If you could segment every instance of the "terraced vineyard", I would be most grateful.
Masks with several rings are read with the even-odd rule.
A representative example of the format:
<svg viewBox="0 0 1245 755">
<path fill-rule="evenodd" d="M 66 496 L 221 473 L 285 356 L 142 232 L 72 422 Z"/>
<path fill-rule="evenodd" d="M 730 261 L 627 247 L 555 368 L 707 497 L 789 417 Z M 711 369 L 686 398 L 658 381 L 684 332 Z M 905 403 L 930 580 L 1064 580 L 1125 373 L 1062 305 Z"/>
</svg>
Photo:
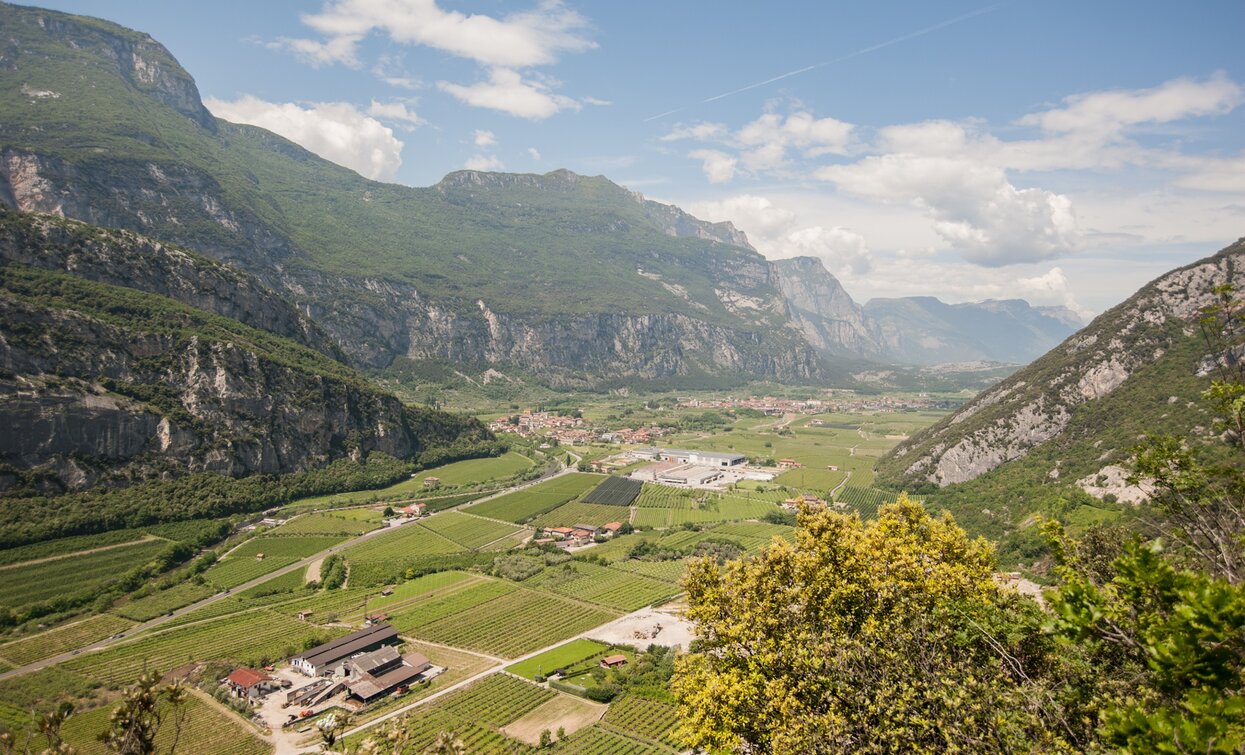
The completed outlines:
<svg viewBox="0 0 1245 755">
<path fill-rule="evenodd" d="M 681 747 L 674 734 L 679 722 L 679 715 L 675 706 L 649 699 L 628 695 L 612 701 L 603 721 L 610 727 L 660 742 L 672 747 Z"/>
<path fill-rule="evenodd" d="M 145 597 L 115 607 L 111 613 L 136 621 L 146 621 L 210 596 L 218 590 L 213 586 L 191 582 L 183 582 L 173 587 L 153 593 Z"/>
<path fill-rule="evenodd" d="M 133 623 L 123 619 L 104 614 L 62 626 L 15 641 L 0 645 L 0 658 L 18 665 L 23 665 L 54 656 L 103 639 L 132 627 Z"/>
<path fill-rule="evenodd" d="M 285 536 L 296 535 L 327 535 L 356 536 L 376 529 L 383 525 L 383 517 L 380 512 L 369 509 L 349 509 L 332 512 L 319 512 L 298 517 L 277 529 L 273 534 Z"/>
<path fill-rule="evenodd" d="M 846 504 L 850 509 L 859 513 L 862 519 L 871 519 L 876 518 L 878 509 L 883 505 L 894 501 L 897 496 L 895 492 L 872 487 L 858 487 L 849 485 L 844 487 L 836 497 L 836 502 Z M 921 500 L 921 497 L 913 496 L 913 500 Z"/>
<path fill-rule="evenodd" d="M 541 574 L 526 581 L 525 585 L 549 590 L 570 597 L 625 611 L 633 611 L 660 600 L 672 597 L 679 592 L 678 587 L 634 573 L 582 562 L 569 562 L 558 567 L 547 569 Z"/>
<path fill-rule="evenodd" d="M 170 545 L 167 540 L 154 539 L 97 551 L 74 554 L 70 557 L 8 566 L 0 570 L 0 606 L 17 608 L 55 598 L 92 594 L 105 585 L 112 583 L 121 575 L 133 568 L 145 564 Z"/>
<path fill-rule="evenodd" d="M 505 658 L 513 658 L 567 638 L 616 618 L 617 614 L 605 609 L 591 608 L 548 593 L 524 589 L 516 589 L 508 594 L 429 623 L 423 623 L 411 629 L 410 633 L 420 638 L 474 650 Z"/>
<path fill-rule="evenodd" d="M 244 543 L 203 574 L 205 579 L 221 588 L 231 588 L 320 552 L 344 540 L 342 536 L 298 537 L 261 536 Z"/>
<path fill-rule="evenodd" d="M 266 609 L 222 617 L 201 623 L 188 625 L 163 633 L 145 636 L 140 640 L 76 658 L 64 665 L 67 669 L 80 672 L 88 678 L 106 684 L 130 684 L 145 670 L 167 671 L 194 661 L 220 660 L 242 665 L 261 665 L 265 662 L 289 656 L 305 646 L 308 641 L 323 641 L 348 631 L 340 628 L 319 628 Z"/>
<path fill-rule="evenodd" d="M 500 727 L 520 718 L 556 696 L 554 692 L 503 673 L 498 673 L 489 676 L 446 699 L 439 707 L 450 714 Z"/>
<path fill-rule="evenodd" d="M 620 507 L 600 504 L 592 504 L 575 501 L 563 505 L 539 517 L 531 522 L 531 526 L 538 529 L 545 527 L 568 526 L 583 523 L 599 526 L 612 521 L 626 521 L 628 510 Z"/>
<path fill-rule="evenodd" d="M 408 603 L 403 609 L 391 613 L 391 623 L 402 632 L 418 634 L 426 627 L 452 617 L 459 612 L 490 602 L 518 589 L 509 583 L 493 580 L 479 580 L 447 593 L 430 596 L 426 599 Z"/>
<path fill-rule="evenodd" d="M 601 725 L 595 725 L 572 734 L 566 741 L 557 744 L 557 752 L 573 755 L 665 755 L 676 751 L 655 742 L 645 742 L 608 729 Z"/>
<path fill-rule="evenodd" d="M 272 747 L 252 734 L 247 728 L 191 694 L 186 703 L 186 715 L 178 742 L 177 753 L 210 753 L 214 755 L 266 755 L 272 752 Z M 107 729 L 112 707 L 107 706 L 71 716 L 64 726 L 62 732 L 67 742 L 76 748 L 79 755 L 103 755 L 108 751 L 96 737 Z M 168 752 L 175 732 L 172 726 L 165 726 L 157 733 L 156 742 L 159 752 Z"/>
<path fill-rule="evenodd" d="M 496 519 L 518 523 L 525 523 L 570 501 L 600 482 L 603 478 L 598 475 L 572 473 L 468 507 L 468 512 Z"/>
<path fill-rule="evenodd" d="M 440 514 L 420 521 L 419 525 L 428 529 L 468 549 L 475 549 L 519 532 L 520 527 L 455 511 Z"/>
<path fill-rule="evenodd" d="M 641 492 L 643 485 L 640 481 L 622 477 L 609 477 L 582 498 L 585 502 L 590 503 L 623 506 L 629 506 Z"/>
</svg>

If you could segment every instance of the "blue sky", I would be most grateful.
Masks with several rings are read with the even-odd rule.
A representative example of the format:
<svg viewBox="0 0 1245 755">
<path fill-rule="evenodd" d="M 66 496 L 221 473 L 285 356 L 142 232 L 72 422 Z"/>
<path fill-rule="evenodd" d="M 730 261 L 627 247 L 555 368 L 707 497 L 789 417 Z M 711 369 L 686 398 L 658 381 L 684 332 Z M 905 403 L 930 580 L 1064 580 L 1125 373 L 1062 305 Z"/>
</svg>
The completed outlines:
<svg viewBox="0 0 1245 755">
<path fill-rule="evenodd" d="M 656 200 L 675 203 L 706 219 L 735 221 L 766 256 L 818 255 L 855 297 L 930 294 L 952 301 L 1018 297 L 1042 304 L 1066 304 L 1086 314 L 1103 310 L 1162 272 L 1210 253 L 1245 233 L 1245 60 L 1237 39 L 1245 24 L 1245 2 L 767 3 L 719 2 L 503 2 L 496 0 L 333 0 L 310 2 L 54 1 L 47 7 L 101 16 L 149 33 L 165 44 L 195 77 L 210 108 L 222 117 L 266 126 L 370 177 L 424 186 L 463 166 L 530 173 L 563 168 L 609 177 Z"/>
</svg>

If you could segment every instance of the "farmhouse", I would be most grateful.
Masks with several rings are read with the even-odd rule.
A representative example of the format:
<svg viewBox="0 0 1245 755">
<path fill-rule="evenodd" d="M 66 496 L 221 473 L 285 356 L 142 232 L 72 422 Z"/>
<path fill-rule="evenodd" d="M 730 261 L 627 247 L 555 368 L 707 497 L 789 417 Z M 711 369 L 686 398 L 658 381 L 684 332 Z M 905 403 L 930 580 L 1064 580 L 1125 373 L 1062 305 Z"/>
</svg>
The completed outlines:
<svg viewBox="0 0 1245 755">
<path fill-rule="evenodd" d="M 311 649 L 290 659 L 291 667 L 308 676 L 319 676 L 351 656 L 376 650 L 384 646 L 400 644 L 397 632 L 390 624 L 376 624 L 357 631 Z"/>
<path fill-rule="evenodd" d="M 616 536 L 623 525 L 619 522 L 610 522 L 603 525 L 600 529 L 600 533 L 607 537 L 611 537 Z"/>
<path fill-rule="evenodd" d="M 791 458 L 782 458 L 777 461 L 778 467 L 788 469 L 801 468 L 803 465 L 797 461 Z"/>
<path fill-rule="evenodd" d="M 597 527 L 590 524 L 576 524 L 573 528 L 572 537 L 577 540 L 590 540 L 597 534 Z"/>
<path fill-rule="evenodd" d="M 279 687 L 279 683 L 267 674 L 250 668 L 240 667 L 231 672 L 225 679 L 226 684 L 234 695 L 241 698 L 256 699 L 260 698 Z"/>
<path fill-rule="evenodd" d="M 401 509 L 402 513 L 408 517 L 422 517 L 426 510 L 426 503 L 415 503 L 404 507 Z"/>
<path fill-rule="evenodd" d="M 343 673 L 347 680 L 346 686 L 350 693 L 365 703 L 401 687 L 420 680 L 433 667 L 426 656 L 416 652 L 401 655 L 395 648 L 387 646 L 375 651 L 350 658 L 343 666 Z"/>
<path fill-rule="evenodd" d="M 613 654 L 605 657 L 601 659 L 600 664 L 602 668 L 612 669 L 626 664 L 627 660 L 626 656 L 621 654 Z"/>
<path fill-rule="evenodd" d="M 573 536 L 574 530 L 568 527 L 548 527 L 541 530 L 544 536 L 558 540 L 564 540 Z"/>
</svg>

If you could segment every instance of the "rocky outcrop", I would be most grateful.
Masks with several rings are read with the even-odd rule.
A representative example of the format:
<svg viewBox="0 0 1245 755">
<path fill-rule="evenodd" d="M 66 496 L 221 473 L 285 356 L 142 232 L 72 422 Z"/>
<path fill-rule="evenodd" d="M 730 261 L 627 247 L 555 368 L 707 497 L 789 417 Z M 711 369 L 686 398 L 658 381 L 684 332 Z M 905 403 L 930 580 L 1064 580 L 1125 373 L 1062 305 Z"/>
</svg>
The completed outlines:
<svg viewBox="0 0 1245 755">
<path fill-rule="evenodd" d="M 788 315 L 801 329 L 812 345 L 829 354 L 873 358 L 884 357 L 883 351 L 876 328 L 866 320 L 863 310 L 843 288 L 837 279 L 825 269 L 820 260 L 810 257 L 797 257 L 773 262 L 780 288 L 786 301 Z"/>
<path fill-rule="evenodd" d="M 1194 322 L 1203 308 L 1215 302 L 1214 287 L 1225 284 L 1245 288 L 1245 239 L 1204 260 L 1162 276 L 1027 367 L 983 393 L 947 419 L 905 441 L 879 462 L 880 480 L 893 486 L 932 483 L 942 486 L 971 480 L 1024 455 L 1062 433 L 1081 407 L 1114 395 L 1140 371 L 1160 361 L 1177 343 L 1195 337 Z M 1099 474 L 1114 479 L 1106 467 L 1096 475 L 1078 481 L 1079 487 L 1135 497 L 1115 480 L 1111 486 L 1096 483 Z M 1196 371 L 1195 363 L 1180 367 L 1186 374 Z"/>
<path fill-rule="evenodd" d="M 283 336 L 337 359 L 344 357 L 329 336 L 287 302 L 247 274 L 177 247 L 166 245 L 131 232 L 111 230 L 59 218 L 9 212 L 0 207 L 0 260 L 68 273 L 89 280 L 154 293 Z"/>
</svg>

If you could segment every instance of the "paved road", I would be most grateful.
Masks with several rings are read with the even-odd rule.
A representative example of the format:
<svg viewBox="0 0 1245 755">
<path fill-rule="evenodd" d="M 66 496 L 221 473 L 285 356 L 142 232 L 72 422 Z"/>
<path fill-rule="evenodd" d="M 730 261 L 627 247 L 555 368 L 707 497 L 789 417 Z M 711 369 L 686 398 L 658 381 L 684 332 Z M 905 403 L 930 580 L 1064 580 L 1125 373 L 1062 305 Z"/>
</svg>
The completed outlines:
<svg viewBox="0 0 1245 755">
<path fill-rule="evenodd" d="M 118 635 L 0 673 L 0 680 L 35 672 L 53 665 L 65 662 L 85 653 L 96 652 L 132 640 L 135 636 L 155 629 L 175 619 L 227 598 L 232 594 L 239 593 L 275 578 L 306 567 L 330 554 L 344 549 L 391 530 L 394 527 L 383 527 L 343 542 L 289 565 L 255 578 L 243 584 L 175 610 L 168 614 L 137 625 Z M 453 510 L 529 487 L 543 481 L 573 472 L 575 468 L 563 466 L 559 461 L 559 468 L 536 479 L 503 489 L 493 494 L 445 510 Z"/>
</svg>

